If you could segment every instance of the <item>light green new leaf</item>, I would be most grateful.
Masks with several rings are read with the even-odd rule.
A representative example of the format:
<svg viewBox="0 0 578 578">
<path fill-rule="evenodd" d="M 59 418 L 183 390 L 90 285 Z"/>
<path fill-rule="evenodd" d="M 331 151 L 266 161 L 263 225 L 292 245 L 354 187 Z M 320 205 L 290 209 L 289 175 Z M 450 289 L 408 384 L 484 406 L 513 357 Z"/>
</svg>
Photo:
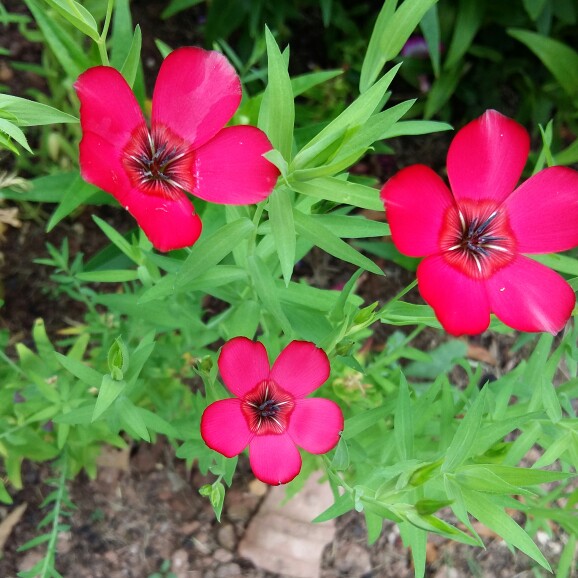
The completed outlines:
<svg viewBox="0 0 578 578">
<path fill-rule="evenodd" d="M 396 9 L 397 0 L 386 0 L 376 22 L 362 66 L 360 81 L 360 93 L 366 92 L 378 76 L 385 63 L 397 56 L 427 11 L 435 4 L 438 0 L 406 0 Z"/>
<path fill-rule="evenodd" d="M 289 284 L 293 270 L 293 266 L 295 262 L 296 246 L 296 236 L 293 215 L 293 193 L 285 187 L 277 187 L 272 193 L 269 198 L 268 205 L 268 211 L 271 228 L 285 284 Z"/>
<path fill-rule="evenodd" d="M 295 181 L 291 183 L 292 189 L 302 194 L 321 200 L 328 200 L 337 203 L 350 205 L 366 209 L 379 211 L 384 210 L 383 203 L 380 199 L 378 190 L 367 186 L 342 180 L 334 177 L 324 177 L 315 179 L 308 181 Z"/>
<path fill-rule="evenodd" d="M 255 226 L 249 219 L 242 218 L 225 225 L 206 237 L 201 236 L 200 240 L 193 246 L 189 254 L 175 280 L 175 285 L 177 289 L 185 286 L 197 279 L 203 274 L 219 263 L 240 243 L 247 238 Z"/>
<path fill-rule="evenodd" d="M 93 422 L 97 420 L 111 405 L 124 390 L 127 384 L 123 381 L 114 380 L 109 374 L 103 376 L 101 385 L 99 389 L 99 392 L 93 412 L 91 420 Z"/>
<path fill-rule="evenodd" d="M 550 572 L 551 570 L 548 562 L 527 533 L 505 512 L 503 507 L 497 503 L 495 503 L 488 497 L 479 492 L 463 489 L 463 495 L 466 506 L 471 515 L 477 519 L 487 527 L 495 532 L 504 539 L 507 543 L 511 544 L 533 559 Z"/>
<path fill-rule="evenodd" d="M 266 27 L 265 34 L 268 59 L 268 84 L 264 94 L 259 113 L 258 127 L 266 133 L 274 148 L 278 150 L 289 163 L 292 155 L 294 121 L 295 117 L 293 92 L 286 62 L 270 30 Z"/>
<path fill-rule="evenodd" d="M 0 94 L 0 116 L 4 111 L 13 116 L 13 122 L 19 126 L 34 126 L 61 123 L 75 123 L 79 122 L 76 117 L 60 111 L 50 106 L 32 101 L 27 99 L 9 95 Z"/>
<path fill-rule="evenodd" d="M 306 215 L 297 210 L 294 213 L 296 231 L 301 235 L 325 251 L 340 259 L 351 263 L 366 270 L 379 275 L 383 275 L 383 271 L 372 261 L 354 249 L 352 247 L 319 223 L 319 220 Z"/>
<path fill-rule="evenodd" d="M 542 62 L 556 79 L 561 86 L 568 94 L 572 99 L 578 99 L 578 52 L 559 41 L 547 37 L 534 32 L 520 29 L 507 29 L 509 35 L 526 45 Z"/>
<path fill-rule="evenodd" d="M 463 463 L 470 455 L 481 426 L 487 392 L 485 387 L 480 393 L 474 403 L 467 410 L 464 417 L 461 421 L 450 445 L 447 450 L 444 462 L 441 468 L 443 472 L 450 472 Z"/>
<path fill-rule="evenodd" d="M 90 12 L 80 4 L 74 0 L 44 0 L 63 17 L 79 30 L 97 42 L 99 36 L 98 28 L 94 18 Z"/>
</svg>

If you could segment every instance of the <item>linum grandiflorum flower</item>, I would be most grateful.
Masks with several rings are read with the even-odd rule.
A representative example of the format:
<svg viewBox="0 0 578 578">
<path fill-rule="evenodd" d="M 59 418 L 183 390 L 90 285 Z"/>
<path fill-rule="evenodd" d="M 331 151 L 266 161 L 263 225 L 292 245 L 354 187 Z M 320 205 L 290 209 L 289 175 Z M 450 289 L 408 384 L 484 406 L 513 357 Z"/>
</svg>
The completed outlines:
<svg viewBox="0 0 578 578">
<path fill-rule="evenodd" d="M 381 194 L 394 243 L 401 252 L 414 257 L 424 257 L 417 270 L 418 285 L 423 298 L 434 310 L 441 324 L 450 334 L 477 334 L 488 328 L 491 313 L 513 328 L 523 331 L 545 331 L 556 333 L 562 329 L 572 312 L 576 299 L 572 289 L 560 275 L 524 255 L 563 251 L 578 245 L 578 172 L 562 167 L 551 167 L 540 171 L 516 188 L 529 153 L 529 135 L 521 125 L 491 109 L 461 129 L 452 141 L 447 157 L 447 170 L 451 191 L 435 172 L 424 165 L 414 165 L 401 170 L 384 185 Z"/>
<path fill-rule="evenodd" d="M 251 467 L 256 477 L 266 483 L 274 485 L 290 482 L 299 472 L 301 467 L 301 457 L 296 445 L 313 454 L 324 454 L 336 445 L 344 424 L 343 415 L 338 405 L 331 400 L 305 397 L 324 383 L 330 375 L 330 365 L 326 353 L 308 341 L 293 341 L 282 351 L 271 368 L 265 347 L 244 337 L 236 337 L 226 343 L 221 350 L 218 363 L 223 382 L 236 397 L 214 402 L 205 409 L 201 421 L 201 436 L 210 448 L 228 457 L 236 456 L 248 446 Z"/>
<path fill-rule="evenodd" d="M 261 155 L 273 148 L 264 133 L 253 126 L 236 126 L 223 128 L 238 108 L 241 98 L 240 80 L 227 59 L 220 53 L 193 47 L 184 47 L 174 51 L 162 62 L 153 95 L 150 129 L 128 84 L 116 69 L 104 66 L 93 67 L 80 75 L 75 86 L 81 104 L 80 115 L 83 136 L 80 146 L 80 169 L 84 179 L 110 193 L 132 214 L 154 246 L 162 252 L 192 245 L 201 234 L 201 221 L 186 193 L 219 204 L 252 204 L 264 199 L 272 192 L 279 171 Z"/>
</svg>

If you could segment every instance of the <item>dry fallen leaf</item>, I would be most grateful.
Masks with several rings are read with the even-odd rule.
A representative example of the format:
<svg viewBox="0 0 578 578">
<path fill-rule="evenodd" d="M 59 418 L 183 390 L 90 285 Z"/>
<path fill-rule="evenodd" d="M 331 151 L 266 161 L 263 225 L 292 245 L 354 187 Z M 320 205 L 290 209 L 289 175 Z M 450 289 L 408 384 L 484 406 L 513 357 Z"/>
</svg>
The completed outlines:
<svg viewBox="0 0 578 578">
<path fill-rule="evenodd" d="M 0 524 L 0 553 L 2 553 L 4 546 L 10 535 L 15 525 L 19 522 L 23 515 L 27 507 L 27 503 L 23 503 L 10 512 L 4 520 Z"/>
</svg>

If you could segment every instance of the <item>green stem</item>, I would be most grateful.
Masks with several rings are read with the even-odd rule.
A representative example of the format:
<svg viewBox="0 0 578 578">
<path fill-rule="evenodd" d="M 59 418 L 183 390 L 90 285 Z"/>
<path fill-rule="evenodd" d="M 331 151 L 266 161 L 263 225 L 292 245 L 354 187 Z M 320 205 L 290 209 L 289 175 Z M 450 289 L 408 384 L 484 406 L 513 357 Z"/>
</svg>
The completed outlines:
<svg viewBox="0 0 578 578">
<path fill-rule="evenodd" d="M 417 286 L 417 278 L 406 287 L 396 295 L 382 307 L 381 312 L 377 313 L 376 318 L 380 318 L 386 312 L 389 307 L 401 299 L 405 295 L 410 291 Z"/>
<path fill-rule="evenodd" d="M 111 19 L 114 0 L 108 0 L 106 14 L 101 35 L 97 41 L 97 44 L 102 63 L 103 65 L 108 66 L 110 65 L 108 56 L 106 48 L 106 40 Z"/>
</svg>

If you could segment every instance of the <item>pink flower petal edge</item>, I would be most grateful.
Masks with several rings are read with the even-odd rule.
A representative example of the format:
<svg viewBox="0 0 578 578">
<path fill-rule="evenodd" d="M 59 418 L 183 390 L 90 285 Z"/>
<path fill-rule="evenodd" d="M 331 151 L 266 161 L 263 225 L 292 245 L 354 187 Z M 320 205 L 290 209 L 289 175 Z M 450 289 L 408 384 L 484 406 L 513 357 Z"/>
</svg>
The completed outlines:
<svg viewBox="0 0 578 578">
<path fill-rule="evenodd" d="M 530 140 L 527 131 L 515 121 L 493 110 L 489 110 L 480 117 L 463 127 L 455 136 L 448 151 L 447 164 L 448 176 L 455 199 L 472 199 L 476 200 L 491 199 L 500 203 L 513 191 L 520 178 L 529 153 Z"/>
<path fill-rule="evenodd" d="M 344 426 L 344 419 L 340 408 L 335 402 L 322 398 L 307 398 L 298 400 L 292 413 L 287 431 L 295 443 L 307 451 L 314 454 L 323 454 L 334 448 L 337 444 Z"/>
<path fill-rule="evenodd" d="M 257 203 L 267 198 L 276 183 L 279 173 L 276 167 L 261 155 L 273 149 L 271 143 L 261 130 L 252 126 L 234 126 L 223 129 L 211 140 L 195 152 L 194 170 L 195 184 L 193 194 L 198 197 L 211 202 L 236 205 Z"/>
<path fill-rule="evenodd" d="M 251 441 L 249 447 L 249 455 L 251 467 L 256 477 L 265 483 L 272 485 L 278 485 L 290 482 L 299 474 L 302 462 L 300 453 L 288 434 L 272 435 L 255 436 Z"/>
<path fill-rule="evenodd" d="M 234 398 L 229 398 L 212 403 L 203 412 L 200 426 L 202 438 L 210 448 L 230 458 L 235 456 L 242 452 L 249 443 L 254 434 L 250 431 L 245 418 L 240 409 L 241 400 Z"/>
<path fill-rule="evenodd" d="M 221 350 L 218 361 L 219 369 L 224 383 L 231 392 L 238 397 L 242 397 L 257 386 L 257 384 L 269 377 L 270 368 L 267 353 L 263 344 L 259 342 L 254 342 L 245 337 L 236 337 L 224 344 Z"/>
<path fill-rule="evenodd" d="M 328 379 L 330 372 L 330 364 L 326 353 L 311 342 L 299 341 L 292 341 L 284 349 L 274 363 L 269 376 L 286 391 L 290 393 L 296 398 L 303 397 L 318 388 Z"/>
<path fill-rule="evenodd" d="M 443 256 L 431 256 L 425 258 L 418 267 L 417 273 L 419 290 L 425 301 L 433 308 L 438 319 L 446 331 L 455 336 L 467 334 L 471 335 L 481 333 L 488 328 L 490 320 L 490 306 L 485 287 L 484 282 L 469 277 L 458 271 L 445 262 Z"/>
<path fill-rule="evenodd" d="M 419 257 L 435 253 L 439 250 L 438 241 L 444 215 L 448 208 L 454 204 L 452 194 L 441 178 L 429 167 L 422 165 L 413 165 L 400 171 L 385 183 L 381 191 L 381 198 L 385 206 L 386 216 L 391 229 L 391 236 L 397 248 L 406 255 L 414 257 Z"/>
<path fill-rule="evenodd" d="M 502 322 L 515 329 L 528 332 L 546 331 L 555 334 L 562 330 L 571 315 L 576 302 L 576 295 L 570 286 L 560 275 L 548 268 L 522 255 L 518 255 L 510 265 L 498 271 L 487 282 L 487 289 L 491 309 Z"/>
<path fill-rule="evenodd" d="M 504 203 L 508 211 L 510 225 L 517 240 L 519 252 L 533 254 L 563 251 L 578 246 L 578 172 L 565 167 L 551 167 L 542 170 L 523 183 Z"/>
<path fill-rule="evenodd" d="M 240 80 L 234 69 L 225 56 L 215 51 L 208 51 L 195 47 L 185 47 L 175 50 L 166 57 L 161 66 L 154 90 L 152 104 L 152 123 L 161 123 L 168 127 L 176 134 L 193 145 L 193 148 L 198 148 L 215 136 L 232 117 L 240 103 L 242 94 Z"/>
</svg>

